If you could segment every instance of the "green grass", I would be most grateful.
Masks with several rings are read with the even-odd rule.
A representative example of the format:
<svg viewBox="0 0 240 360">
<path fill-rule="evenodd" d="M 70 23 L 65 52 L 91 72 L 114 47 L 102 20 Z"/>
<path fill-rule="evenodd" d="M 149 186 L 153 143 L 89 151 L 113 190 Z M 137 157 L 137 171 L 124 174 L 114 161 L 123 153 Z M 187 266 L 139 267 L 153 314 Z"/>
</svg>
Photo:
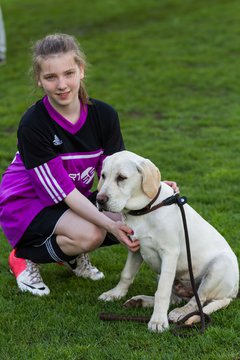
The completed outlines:
<svg viewBox="0 0 240 360">
<path fill-rule="evenodd" d="M 240 257 L 239 227 L 240 217 L 239 183 L 240 154 L 240 104 L 239 100 L 240 78 L 239 45 L 240 3 L 236 0 L 183 0 L 116 0 L 90 1 L 2 0 L 8 40 L 8 59 L 5 65 L 0 66 L 0 172 L 3 172 L 15 154 L 17 126 L 22 113 L 41 94 L 35 91 L 28 74 L 30 63 L 30 46 L 37 39 L 51 32 L 66 32 L 77 36 L 86 52 L 90 66 L 87 80 L 88 90 L 92 97 L 101 99 L 113 105 L 119 112 L 125 142 L 128 149 L 151 159 L 161 170 L 163 179 L 174 179 L 180 184 L 182 194 L 187 196 L 190 204 L 218 229 L 226 238 L 236 253 Z M 116 284 L 126 257 L 126 249 L 120 246 L 97 250 L 92 255 L 92 260 L 106 275 L 105 280 L 95 283 L 72 276 L 64 268 L 53 264 L 42 266 L 41 272 L 52 293 L 47 298 L 39 298 L 19 292 L 14 279 L 8 272 L 7 259 L 10 248 L 4 236 L 0 233 L 1 246 L 0 263 L 0 360 L 109 359 L 170 359 L 236 360 L 240 358 L 239 317 L 240 304 L 238 298 L 227 308 L 212 315 L 213 322 L 204 335 L 183 339 L 174 337 L 170 331 L 159 334 L 153 334 L 147 331 L 146 325 L 133 323 L 113 323 L 101 322 L 98 317 L 100 311 L 150 315 L 152 310 L 123 310 L 122 301 L 106 304 L 96 301 L 99 295 Z M 141 293 L 152 295 L 156 288 L 155 275 L 144 265 L 129 292 L 129 297 Z"/>
</svg>

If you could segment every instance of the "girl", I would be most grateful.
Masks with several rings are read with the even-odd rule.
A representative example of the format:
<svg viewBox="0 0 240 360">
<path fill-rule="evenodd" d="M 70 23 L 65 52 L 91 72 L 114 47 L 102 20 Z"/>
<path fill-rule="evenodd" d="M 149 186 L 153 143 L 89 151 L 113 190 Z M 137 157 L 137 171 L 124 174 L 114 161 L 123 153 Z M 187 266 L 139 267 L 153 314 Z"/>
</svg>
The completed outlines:
<svg viewBox="0 0 240 360">
<path fill-rule="evenodd" d="M 47 35 L 35 44 L 33 51 L 33 73 L 38 86 L 42 88 L 45 96 L 28 109 L 21 119 L 18 130 L 18 150 L 12 163 L 3 175 L 0 191 L 0 222 L 3 230 L 13 249 L 9 257 L 10 268 L 21 291 L 28 291 L 36 295 L 47 295 L 50 290 L 43 282 L 37 264 L 41 263 L 58 262 L 63 263 L 78 276 L 88 277 L 94 280 L 101 278 L 103 274 L 96 268 L 92 266 L 86 254 L 100 246 L 103 242 L 114 243 L 113 237 L 124 244 L 132 251 L 139 251 L 139 241 L 131 242 L 128 236 L 133 233 L 131 229 L 118 220 L 99 212 L 94 205 L 96 194 L 91 192 L 95 171 L 99 177 L 104 158 L 112 153 L 123 150 L 124 146 L 117 113 L 112 107 L 100 101 L 89 98 L 84 86 L 84 80 L 86 64 L 85 57 L 74 38 L 64 34 Z"/>
</svg>

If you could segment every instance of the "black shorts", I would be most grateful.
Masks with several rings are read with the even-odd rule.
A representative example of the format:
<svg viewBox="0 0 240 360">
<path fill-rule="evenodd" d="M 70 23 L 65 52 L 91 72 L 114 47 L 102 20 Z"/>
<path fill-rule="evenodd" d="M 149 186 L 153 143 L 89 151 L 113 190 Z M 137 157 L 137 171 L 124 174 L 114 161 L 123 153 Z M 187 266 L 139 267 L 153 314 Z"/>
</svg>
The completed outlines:
<svg viewBox="0 0 240 360">
<path fill-rule="evenodd" d="M 65 212 L 69 210 L 69 207 L 63 201 L 57 204 L 49 207 L 44 208 L 33 220 L 24 233 L 21 239 L 16 246 L 16 248 L 22 248 L 28 246 L 40 246 L 48 239 L 52 236 L 55 230 L 57 224 L 60 219 Z M 112 234 L 107 234 L 102 245 L 100 246 L 106 246 L 110 245 L 119 244 L 118 240 L 114 238 Z M 96 199 L 97 191 L 92 193 L 88 199 L 96 206 Z"/>
<path fill-rule="evenodd" d="M 64 202 L 61 202 L 56 205 L 44 208 L 33 220 L 24 233 L 20 241 L 16 246 L 18 248 L 22 248 L 28 246 L 38 246 L 42 245 L 45 241 L 53 235 L 55 229 L 58 222 L 64 213 L 70 209 Z"/>
</svg>

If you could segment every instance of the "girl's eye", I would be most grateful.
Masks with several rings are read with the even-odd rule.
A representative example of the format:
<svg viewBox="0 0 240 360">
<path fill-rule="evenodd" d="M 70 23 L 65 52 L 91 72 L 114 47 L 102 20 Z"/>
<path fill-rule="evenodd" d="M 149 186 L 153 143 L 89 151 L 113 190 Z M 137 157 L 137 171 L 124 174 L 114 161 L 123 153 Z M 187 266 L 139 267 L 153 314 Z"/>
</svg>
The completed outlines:
<svg viewBox="0 0 240 360">
<path fill-rule="evenodd" d="M 50 76 L 46 76 L 45 79 L 48 80 L 52 80 L 56 77 L 53 75 L 48 75 Z"/>
<path fill-rule="evenodd" d="M 74 73 L 74 71 L 70 71 L 66 73 L 66 76 L 69 77 L 73 75 Z"/>
</svg>

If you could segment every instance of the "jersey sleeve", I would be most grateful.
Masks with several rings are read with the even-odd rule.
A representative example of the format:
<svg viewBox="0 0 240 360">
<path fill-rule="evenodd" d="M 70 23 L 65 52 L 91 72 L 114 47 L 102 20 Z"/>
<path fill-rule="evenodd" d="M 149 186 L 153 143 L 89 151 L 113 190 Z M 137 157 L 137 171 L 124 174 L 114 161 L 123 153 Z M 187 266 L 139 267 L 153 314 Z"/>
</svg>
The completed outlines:
<svg viewBox="0 0 240 360">
<path fill-rule="evenodd" d="M 40 128 L 33 128 L 29 126 L 23 126 L 18 128 L 18 149 L 26 169 L 31 169 L 47 162 L 56 157 L 56 154 L 51 146 L 51 140 L 48 132 Z"/>
<path fill-rule="evenodd" d="M 18 147 L 21 158 L 29 176 L 32 185 L 41 203 L 45 206 L 50 206 L 61 202 L 75 187 L 66 170 L 63 165 L 61 157 L 54 151 L 51 145 L 52 138 L 50 132 L 44 125 L 38 126 L 32 126 L 28 124 L 28 126 L 20 126 L 18 130 Z"/>
<path fill-rule="evenodd" d="M 60 157 L 56 157 L 50 161 L 28 170 L 29 176 L 31 180 L 33 186 L 41 202 L 46 206 L 50 206 L 58 203 L 62 201 L 75 187 L 67 172 L 63 166 L 62 161 Z"/>
</svg>

